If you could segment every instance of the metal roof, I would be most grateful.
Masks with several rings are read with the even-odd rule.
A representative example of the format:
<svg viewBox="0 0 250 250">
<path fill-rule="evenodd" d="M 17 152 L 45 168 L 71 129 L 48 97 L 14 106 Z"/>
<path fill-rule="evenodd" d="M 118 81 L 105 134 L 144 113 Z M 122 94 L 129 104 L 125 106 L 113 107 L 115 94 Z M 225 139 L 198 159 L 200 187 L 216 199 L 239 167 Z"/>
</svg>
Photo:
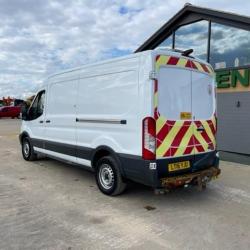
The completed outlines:
<svg viewBox="0 0 250 250">
<path fill-rule="evenodd" d="M 139 47 L 134 53 L 150 49 L 154 49 L 156 47 L 168 37 L 179 27 L 183 25 L 195 22 L 202 20 L 206 20 L 226 25 L 250 31 L 250 17 L 240 15 L 232 13 L 220 11 L 216 10 L 192 5 L 187 2 L 181 10 L 166 23 L 156 32 Z"/>
</svg>

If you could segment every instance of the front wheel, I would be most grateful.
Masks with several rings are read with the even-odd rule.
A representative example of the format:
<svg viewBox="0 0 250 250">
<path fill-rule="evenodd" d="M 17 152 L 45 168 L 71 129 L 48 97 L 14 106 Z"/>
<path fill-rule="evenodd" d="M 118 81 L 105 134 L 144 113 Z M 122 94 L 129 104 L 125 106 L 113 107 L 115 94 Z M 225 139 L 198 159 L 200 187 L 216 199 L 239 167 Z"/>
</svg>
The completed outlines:
<svg viewBox="0 0 250 250">
<path fill-rule="evenodd" d="M 109 195 L 113 196 L 121 194 L 125 189 L 126 188 L 126 184 L 123 180 L 118 166 L 115 160 L 110 156 L 108 156 L 101 158 L 97 163 L 97 167 L 95 175 L 97 184 L 101 192 L 107 195 Z"/>
<path fill-rule="evenodd" d="M 22 141 L 22 153 L 24 160 L 28 161 L 32 161 L 36 159 L 37 157 L 37 156 L 34 152 L 33 147 L 31 143 L 29 138 L 27 137 L 25 137 Z"/>
</svg>

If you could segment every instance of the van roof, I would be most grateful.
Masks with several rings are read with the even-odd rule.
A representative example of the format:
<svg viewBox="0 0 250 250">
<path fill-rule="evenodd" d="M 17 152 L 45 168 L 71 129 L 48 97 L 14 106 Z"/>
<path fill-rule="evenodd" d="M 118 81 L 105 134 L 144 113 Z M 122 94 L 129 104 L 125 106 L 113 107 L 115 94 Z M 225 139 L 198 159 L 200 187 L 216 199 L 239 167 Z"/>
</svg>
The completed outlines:
<svg viewBox="0 0 250 250">
<path fill-rule="evenodd" d="M 97 66 L 103 64 L 124 60 L 131 58 L 134 58 L 149 54 L 150 55 L 155 55 L 157 54 L 175 56 L 180 57 L 184 57 L 186 56 L 182 56 L 180 52 L 177 52 L 173 50 L 162 47 L 160 47 L 153 50 L 148 50 L 119 57 L 109 59 L 100 61 L 94 63 L 82 65 L 78 67 L 76 67 L 66 70 L 55 73 L 50 75 L 47 79 L 67 73 L 69 73 L 78 70 L 84 69 L 90 67 Z M 199 62 L 206 64 L 208 64 L 207 62 L 202 60 L 198 58 L 192 58 Z M 189 58 L 190 60 L 190 56 L 185 58 Z"/>
<path fill-rule="evenodd" d="M 152 53 L 153 50 L 149 50 L 138 53 L 134 53 L 127 55 L 119 57 L 103 60 L 92 63 L 86 64 L 76 67 L 66 70 L 60 71 L 49 76 L 48 78 L 51 78 L 58 75 L 71 72 L 74 71 L 86 68 L 101 65 L 99 64 L 104 64 L 106 63 L 119 61 L 131 58 L 139 57 L 144 54 L 148 54 Z"/>
</svg>

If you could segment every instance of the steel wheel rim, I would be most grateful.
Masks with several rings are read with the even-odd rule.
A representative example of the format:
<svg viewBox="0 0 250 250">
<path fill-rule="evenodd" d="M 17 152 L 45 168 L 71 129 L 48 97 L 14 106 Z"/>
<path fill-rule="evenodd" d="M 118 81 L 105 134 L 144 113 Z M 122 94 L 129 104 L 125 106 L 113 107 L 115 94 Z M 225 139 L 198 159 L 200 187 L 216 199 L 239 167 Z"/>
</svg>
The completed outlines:
<svg viewBox="0 0 250 250">
<path fill-rule="evenodd" d="M 111 189 L 113 187 L 114 181 L 114 174 L 113 170 L 110 165 L 106 164 L 102 164 L 100 168 L 99 175 L 100 184 L 106 189 Z"/>
<path fill-rule="evenodd" d="M 29 155 L 30 150 L 30 146 L 28 142 L 25 142 L 24 145 L 24 153 L 26 157 Z"/>
</svg>

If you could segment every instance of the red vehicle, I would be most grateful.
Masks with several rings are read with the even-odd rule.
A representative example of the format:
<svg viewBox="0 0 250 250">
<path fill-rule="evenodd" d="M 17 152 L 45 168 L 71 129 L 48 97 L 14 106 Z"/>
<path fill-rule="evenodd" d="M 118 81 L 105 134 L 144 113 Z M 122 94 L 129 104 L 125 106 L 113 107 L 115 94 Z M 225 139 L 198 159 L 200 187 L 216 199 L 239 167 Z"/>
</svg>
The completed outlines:
<svg viewBox="0 0 250 250">
<path fill-rule="evenodd" d="M 0 118 L 7 117 L 11 117 L 12 119 L 17 118 L 21 117 L 20 116 L 21 111 L 21 107 L 19 106 L 3 106 L 5 107 L 0 107 Z"/>
</svg>

